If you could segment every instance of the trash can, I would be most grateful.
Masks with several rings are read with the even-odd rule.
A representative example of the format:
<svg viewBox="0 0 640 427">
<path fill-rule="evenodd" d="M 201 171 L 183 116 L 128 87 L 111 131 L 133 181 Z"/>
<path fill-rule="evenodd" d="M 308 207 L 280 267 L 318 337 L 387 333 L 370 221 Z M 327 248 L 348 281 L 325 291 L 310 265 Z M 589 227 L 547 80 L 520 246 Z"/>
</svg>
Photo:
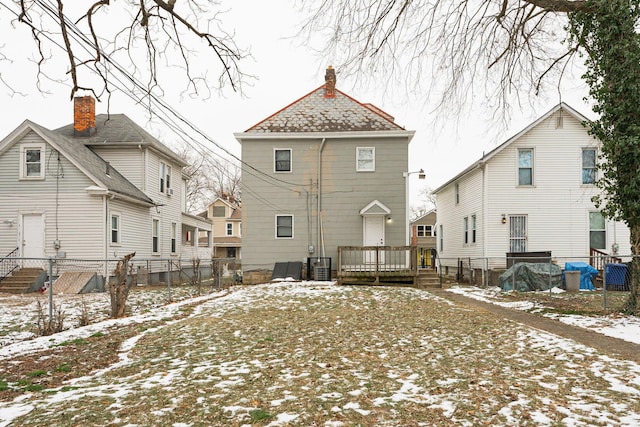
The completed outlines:
<svg viewBox="0 0 640 427">
<path fill-rule="evenodd" d="M 625 264 L 615 263 L 605 264 L 605 269 L 606 283 L 605 285 L 607 290 L 614 290 L 619 291 L 628 290 L 628 285 L 625 280 L 628 266 Z"/>
<path fill-rule="evenodd" d="M 575 292 L 579 291 L 580 287 L 580 278 L 581 272 L 576 270 L 573 270 L 564 272 L 566 289 L 569 292 Z"/>
</svg>

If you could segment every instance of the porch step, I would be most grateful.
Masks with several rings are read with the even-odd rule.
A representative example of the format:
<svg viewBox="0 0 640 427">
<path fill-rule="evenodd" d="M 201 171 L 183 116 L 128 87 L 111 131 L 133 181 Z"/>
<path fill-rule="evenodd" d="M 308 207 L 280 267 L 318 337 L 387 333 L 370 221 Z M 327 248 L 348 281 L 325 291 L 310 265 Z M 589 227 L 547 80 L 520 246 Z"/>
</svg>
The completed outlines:
<svg viewBox="0 0 640 427">
<path fill-rule="evenodd" d="M 416 282 L 417 287 L 424 288 L 441 288 L 442 286 L 440 282 L 440 278 L 436 270 L 419 270 Z"/>
<path fill-rule="evenodd" d="M 32 287 L 36 282 L 36 281 L 44 272 L 44 270 L 39 268 L 23 268 L 13 272 L 10 276 L 6 277 L 0 281 L 0 292 L 7 293 L 20 294 L 29 292 Z"/>
</svg>

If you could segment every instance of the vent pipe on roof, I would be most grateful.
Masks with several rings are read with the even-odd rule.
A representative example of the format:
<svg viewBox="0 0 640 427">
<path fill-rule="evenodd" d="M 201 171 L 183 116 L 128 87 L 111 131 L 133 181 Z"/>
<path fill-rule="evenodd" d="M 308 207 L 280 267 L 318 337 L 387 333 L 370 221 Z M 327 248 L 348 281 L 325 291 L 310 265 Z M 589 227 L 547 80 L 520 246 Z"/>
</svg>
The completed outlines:
<svg viewBox="0 0 640 427">
<path fill-rule="evenodd" d="M 329 65 L 326 71 L 325 76 L 325 91 L 324 98 L 335 98 L 336 75 L 333 66 Z"/>
</svg>

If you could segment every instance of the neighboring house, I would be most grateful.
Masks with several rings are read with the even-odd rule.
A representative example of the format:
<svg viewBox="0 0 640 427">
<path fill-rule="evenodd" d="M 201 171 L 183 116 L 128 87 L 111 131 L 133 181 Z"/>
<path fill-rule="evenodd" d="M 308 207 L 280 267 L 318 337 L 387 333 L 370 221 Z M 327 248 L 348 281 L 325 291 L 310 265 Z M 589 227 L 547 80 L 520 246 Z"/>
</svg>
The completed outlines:
<svg viewBox="0 0 640 427">
<path fill-rule="evenodd" d="M 242 146 L 243 278 L 246 283 L 253 283 L 269 275 L 276 262 L 306 261 L 310 258 L 331 258 L 334 271 L 338 246 L 361 246 L 408 245 L 407 208 L 404 177 L 408 164 L 408 146 L 414 134 L 395 123 L 393 117 L 372 105 L 361 103 L 335 88 L 335 71 L 329 66 L 325 78 L 325 84 L 314 90 L 241 133 L 234 134 Z"/>
<path fill-rule="evenodd" d="M 410 222 L 411 234 L 411 244 L 418 247 L 417 254 L 419 268 L 432 268 L 435 264 L 433 259 L 434 255 L 431 250 L 436 248 L 436 221 L 437 217 L 436 210 L 433 209 Z"/>
<path fill-rule="evenodd" d="M 185 213 L 186 201 L 185 194 L 186 182 L 181 172 L 185 161 L 123 114 L 95 115 L 95 100 L 91 97 L 79 97 L 74 99 L 74 123 L 55 130 L 51 130 L 27 120 L 0 142 L 0 257 L 16 250 L 19 257 L 37 258 L 52 257 L 56 258 L 101 260 L 118 258 L 135 251 L 137 259 L 189 258 L 210 253 L 210 238 L 206 248 L 198 248 L 194 238 L 202 229 L 211 237 L 211 223 L 200 217 Z"/>
<path fill-rule="evenodd" d="M 606 220 L 593 203 L 591 198 L 600 192 L 594 184 L 597 178 L 596 163 L 599 153 L 599 142 L 589 135 L 582 123 L 589 120 L 565 103 L 561 103 L 435 190 L 437 210 L 437 248 L 445 272 L 456 273 L 457 259 L 477 260 L 479 266 L 504 269 L 506 253 L 539 252 L 549 251 L 561 266 L 570 259 L 587 262 L 593 249 L 609 253 L 619 250 L 620 255 L 630 254 L 629 231 L 624 223 Z"/>
<path fill-rule="evenodd" d="M 242 235 L 242 222 L 241 217 L 242 213 L 242 209 L 233 197 L 219 197 L 211 203 L 210 203 L 205 214 L 213 223 L 213 256 L 219 258 L 234 258 L 241 259 Z"/>
</svg>

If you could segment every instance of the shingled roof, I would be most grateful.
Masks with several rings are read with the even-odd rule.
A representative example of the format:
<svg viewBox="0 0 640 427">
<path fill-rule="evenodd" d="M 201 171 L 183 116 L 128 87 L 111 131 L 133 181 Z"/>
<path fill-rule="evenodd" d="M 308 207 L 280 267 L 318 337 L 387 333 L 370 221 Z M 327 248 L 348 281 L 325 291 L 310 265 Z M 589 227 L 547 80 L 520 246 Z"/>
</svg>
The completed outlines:
<svg viewBox="0 0 640 427">
<path fill-rule="evenodd" d="M 405 129 L 393 122 L 393 117 L 371 104 L 364 104 L 335 88 L 335 72 L 329 66 L 325 79 L 325 84 L 321 86 L 248 129 L 246 133 L 272 133 L 283 132 L 287 133 L 300 132 L 339 132 L 362 131 L 396 131 Z"/>
</svg>

